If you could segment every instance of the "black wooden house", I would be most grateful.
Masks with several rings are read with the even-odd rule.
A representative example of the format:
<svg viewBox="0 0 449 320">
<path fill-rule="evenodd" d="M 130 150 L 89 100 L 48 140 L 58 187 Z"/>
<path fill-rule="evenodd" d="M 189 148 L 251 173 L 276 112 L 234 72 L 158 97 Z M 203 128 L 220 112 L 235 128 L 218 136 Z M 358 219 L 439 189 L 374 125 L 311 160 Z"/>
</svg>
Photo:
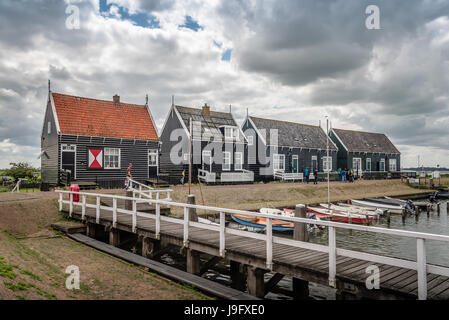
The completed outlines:
<svg viewBox="0 0 449 320">
<path fill-rule="evenodd" d="M 242 125 L 242 129 L 248 140 L 248 148 L 247 161 L 249 165 L 248 169 L 254 171 L 255 176 L 255 180 L 271 180 L 275 178 L 279 178 L 285 180 L 300 180 L 304 178 L 303 173 L 307 167 L 312 172 L 316 169 L 320 172 L 334 171 L 337 163 L 337 147 L 327 136 L 323 129 L 319 126 L 308 125 L 304 124 L 247 116 Z M 327 150 L 329 150 L 329 158 L 327 158 Z"/>
<path fill-rule="evenodd" d="M 129 163 L 133 165 L 132 172 L 134 179 L 143 182 L 149 179 L 156 178 L 158 174 L 158 160 L 160 149 L 158 137 L 147 101 L 145 105 L 137 105 L 120 102 L 120 97 L 116 94 L 111 101 L 100 100 L 57 93 L 49 92 L 41 138 L 41 151 L 42 189 L 66 183 L 68 176 L 71 183 L 88 184 L 96 184 L 102 187 L 123 187 L 126 175 L 126 171 Z"/>
<path fill-rule="evenodd" d="M 331 139 L 335 142 L 339 149 L 337 157 L 337 167 L 342 168 L 353 169 L 356 176 L 362 176 L 365 178 L 386 178 L 388 172 L 393 176 L 399 176 L 400 168 L 400 152 L 385 134 L 359 131 L 346 130 L 333 128 L 330 132 Z"/>
<path fill-rule="evenodd" d="M 160 168 L 161 174 L 167 176 L 171 184 L 179 184 L 184 172 L 184 182 L 187 183 L 189 176 L 189 161 L 191 161 L 192 179 L 193 184 L 199 181 L 209 183 L 220 183 L 253 182 L 253 173 L 247 170 L 248 166 L 244 161 L 247 150 L 247 143 L 246 139 L 231 113 L 213 111 L 206 105 L 201 108 L 194 108 L 172 105 L 162 128 L 160 138 L 162 144 L 161 149 Z"/>
</svg>

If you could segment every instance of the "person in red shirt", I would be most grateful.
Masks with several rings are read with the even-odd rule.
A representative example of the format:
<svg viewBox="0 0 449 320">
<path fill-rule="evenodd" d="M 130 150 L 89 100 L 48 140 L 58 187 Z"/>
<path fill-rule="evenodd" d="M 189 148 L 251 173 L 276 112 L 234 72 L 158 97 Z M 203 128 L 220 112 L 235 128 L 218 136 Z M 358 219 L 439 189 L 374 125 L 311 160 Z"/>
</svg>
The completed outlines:
<svg viewBox="0 0 449 320">
<path fill-rule="evenodd" d="M 128 189 L 130 185 L 130 183 L 129 179 L 133 179 L 132 172 L 131 174 L 132 167 L 132 163 L 129 163 L 129 165 L 127 169 L 127 176 L 125 180 L 125 189 Z"/>
</svg>

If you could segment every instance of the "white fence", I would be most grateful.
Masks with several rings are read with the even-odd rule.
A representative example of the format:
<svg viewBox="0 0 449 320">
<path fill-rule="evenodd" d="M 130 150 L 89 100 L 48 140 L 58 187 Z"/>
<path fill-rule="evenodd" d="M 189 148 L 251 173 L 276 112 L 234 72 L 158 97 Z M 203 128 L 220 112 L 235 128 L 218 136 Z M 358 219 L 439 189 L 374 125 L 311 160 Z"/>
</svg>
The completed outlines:
<svg viewBox="0 0 449 320">
<path fill-rule="evenodd" d="M 134 199 L 137 193 L 139 199 L 138 202 L 146 202 L 145 199 L 153 199 L 153 195 L 155 195 L 155 199 L 157 200 L 161 199 L 162 200 L 171 201 L 171 195 L 172 189 L 155 189 L 149 186 L 143 184 L 134 180 L 127 178 L 128 182 L 128 190 L 133 191 L 133 195 Z M 166 194 L 166 198 L 161 198 L 160 195 L 165 193 Z M 142 197 L 144 197 L 143 201 Z"/>
<path fill-rule="evenodd" d="M 287 173 L 280 171 L 276 171 L 274 172 L 274 176 L 275 180 L 277 178 L 283 180 L 293 180 L 291 181 L 299 180 L 303 181 L 304 177 L 302 172 L 300 173 Z M 309 176 L 313 176 L 314 175 L 312 174 Z M 309 179 L 313 179 L 313 177 L 312 178 Z"/>
<path fill-rule="evenodd" d="M 85 219 L 86 208 L 96 208 L 96 222 L 99 223 L 102 209 L 113 213 L 113 228 L 117 223 L 117 213 L 122 213 L 132 215 L 132 230 L 136 233 L 137 217 L 155 219 L 155 236 L 160 239 L 160 227 L 161 221 L 165 221 L 183 225 L 183 238 L 184 246 L 188 247 L 189 239 L 189 228 L 194 227 L 216 231 L 219 238 L 219 253 L 221 257 L 225 257 L 226 249 L 225 234 L 231 234 L 249 238 L 258 239 L 266 242 L 266 269 L 273 270 L 273 247 L 274 243 L 326 253 L 329 255 L 329 286 L 336 287 L 336 255 L 399 267 L 417 271 L 418 291 L 418 298 L 422 300 L 427 298 L 427 273 L 449 277 L 449 268 L 435 265 L 428 264 L 426 258 L 426 241 L 431 240 L 449 243 L 449 236 L 367 226 L 309 219 L 305 218 L 277 216 L 273 219 L 293 222 L 320 225 L 328 227 L 328 246 L 273 236 L 272 229 L 272 215 L 255 212 L 174 202 L 165 200 L 145 199 L 146 203 L 155 204 L 155 214 L 139 212 L 136 209 L 137 198 L 102 194 L 56 190 L 59 194 L 59 208 L 61 212 L 63 204 L 69 204 L 69 216 L 72 216 L 74 206 L 80 206 L 82 210 L 82 219 Z M 344 249 L 336 247 L 336 228 L 369 232 L 416 239 L 417 261 L 412 261 Z M 242 214 L 266 218 L 266 234 L 249 232 L 225 227 L 225 214 Z M 189 221 L 189 208 L 219 212 L 220 220 L 219 226 Z M 185 210 L 183 219 L 159 215 L 161 205 L 181 207 Z M 133 204 L 132 210 L 117 208 L 117 199 L 131 200 Z M 100 198 L 113 198 L 113 207 L 100 206 Z M 96 204 L 89 204 L 85 201 L 87 197 L 96 197 Z M 82 202 L 73 202 L 73 194 L 80 194 Z M 69 195 L 69 200 L 63 200 L 63 194 Z"/>
<path fill-rule="evenodd" d="M 254 174 L 252 171 L 246 170 L 243 169 L 241 172 L 222 172 L 220 177 L 220 181 L 223 182 L 253 182 L 254 180 Z"/>
<path fill-rule="evenodd" d="M 198 169 L 198 177 L 203 181 L 207 183 L 215 183 L 216 181 L 216 174 L 213 172 L 205 171 L 207 170 Z"/>
</svg>

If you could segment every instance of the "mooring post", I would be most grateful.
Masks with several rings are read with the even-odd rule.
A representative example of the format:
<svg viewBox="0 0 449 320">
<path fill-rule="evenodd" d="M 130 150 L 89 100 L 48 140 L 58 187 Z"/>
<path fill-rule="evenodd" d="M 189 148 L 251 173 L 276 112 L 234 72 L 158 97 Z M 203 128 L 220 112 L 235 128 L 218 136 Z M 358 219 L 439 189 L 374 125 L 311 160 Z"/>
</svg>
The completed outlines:
<svg viewBox="0 0 449 320">
<path fill-rule="evenodd" d="M 86 235 L 91 238 L 96 238 L 96 228 L 95 224 L 91 223 L 88 222 L 86 225 Z"/>
<path fill-rule="evenodd" d="M 237 290 L 244 291 L 245 291 L 246 285 L 246 279 L 245 266 L 242 264 L 236 261 L 232 260 L 230 260 L 230 271 L 231 283 L 231 287 Z"/>
<path fill-rule="evenodd" d="M 128 210 L 132 211 L 133 209 L 133 201 L 131 200 L 125 200 L 125 209 Z M 127 191 L 126 193 L 126 197 L 131 198 L 133 197 L 133 191 Z"/>
<path fill-rule="evenodd" d="M 308 240 L 308 235 L 306 225 L 305 223 L 300 223 L 294 222 L 294 227 L 293 240 L 295 240 L 307 242 Z M 297 204 L 295 208 L 295 217 L 304 218 L 306 218 L 306 206 L 303 204 Z"/>
<path fill-rule="evenodd" d="M 200 261 L 199 252 L 196 251 L 188 248 L 186 250 L 186 256 L 187 262 L 186 266 L 187 268 L 187 272 L 197 275 L 199 275 L 201 270 L 200 265 Z"/>
<path fill-rule="evenodd" d="M 264 275 L 265 271 L 262 269 L 251 266 L 247 266 L 247 285 L 248 293 L 259 298 L 263 298 L 265 296 L 264 285 Z"/>
<path fill-rule="evenodd" d="M 198 217 L 196 212 L 196 208 L 189 208 L 189 221 L 199 222 L 198 221 Z M 195 205 L 195 195 L 191 194 L 189 196 L 188 194 L 187 202 L 188 204 L 192 204 Z"/>
<path fill-rule="evenodd" d="M 391 214 L 390 210 L 387 210 L 387 214 L 386 212 L 387 216 L 387 224 L 390 225 L 391 219 Z"/>
<path fill-rule="evenodd" d="M 111 228 L 109 232 L 109 244 L 113 246 L 118 247 L 120 244 L 120 232 L 118 229 L 112 228 Z"/>
<path fill-rule="evenodd" d="M 426 209 L 427 215 L 429 218 L 430 214 L 430 209 L 431 205 L 427 204 Z"/>
<path fill-rule="evenodd" d="M 154 258 L 156 254 L 160 249 L 160 241 L 158 240 L 154 240 L 149 237 L 143 237 L 142 242 L 142 256 L 150 259 Z"/>
<path fill-rule="evenodd" d="M 437 213 L 439 217 L 440 215 L 440 202 L 438 202 L 437 205 Z"/>
<path fill-rule="evenodd" d="M 292 278 L 293 288 L 293 298 L 296 300 L 303 300 L 308 298 L 309 296 L 309 282 L 301 279 L 296 278 Z"/>
<path fill-rule="evenodd" d="M 406 213 L 407 213 L 405 209 L 402 209 L 401 216 L 402 214 L 402 222 L 405 222 L 406 217 Z"/>
</svg>

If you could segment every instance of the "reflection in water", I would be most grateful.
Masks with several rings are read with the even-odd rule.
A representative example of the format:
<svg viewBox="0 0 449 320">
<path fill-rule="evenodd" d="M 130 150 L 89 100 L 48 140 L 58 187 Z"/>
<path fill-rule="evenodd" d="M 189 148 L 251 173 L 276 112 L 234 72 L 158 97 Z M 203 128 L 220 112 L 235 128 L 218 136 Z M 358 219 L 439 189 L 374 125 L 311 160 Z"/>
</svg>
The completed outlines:
<svg viewBox="0 0 449 320">
<path fill-rule="evenodd" d="M 416 239 L 388 235 L 370 232 L 365 232 L 343 229 L 337 229 L 337 247 L 375 254 L 393 257 L 416 260 Z M 403 221 L 401 215 L 392 215 L 389 227 L 386 218 L 381 217 L 379 221 L 374 221 L 374 226 L 378 227 L 438 234 L 449 235 L 447 211 L 447 204 L 443 203 L 441 207 L 440 216 L 434 208 L 427 217 L 426 212 L 421 212 L 418 219 L 413 216 L 409 216 Z M 449 266 L 449 244 L 436 241 L 426 241 L 427 262 L 431 264 Z M 223 260 L 202 276 L 208 279 L 229 286 L 231 283 L 229 273 L 229 261 Z M 266 295 L 265 299 L 282 300 L 291 300 L 292 282 L 291 277 L 284 277 L 278 284 L 274 291 Z M 313 299 L 335 299 L 335 289 L 311 283 L 309 287 L 310 295 Z M 161 257 L 161 261 L 176 267 L 185 268 L 185 258 L 180 255 L 176 249 Z M 309 235 L 309 242 L 327 245 L 328 241 L 327 228 L 321 232 L 316 230 Z M 274 273 L 267 273 L 264 281 L 268 281 Z M 203 263 L 207 261 L 207 257 L 202 257 Z"/>
</svg>

